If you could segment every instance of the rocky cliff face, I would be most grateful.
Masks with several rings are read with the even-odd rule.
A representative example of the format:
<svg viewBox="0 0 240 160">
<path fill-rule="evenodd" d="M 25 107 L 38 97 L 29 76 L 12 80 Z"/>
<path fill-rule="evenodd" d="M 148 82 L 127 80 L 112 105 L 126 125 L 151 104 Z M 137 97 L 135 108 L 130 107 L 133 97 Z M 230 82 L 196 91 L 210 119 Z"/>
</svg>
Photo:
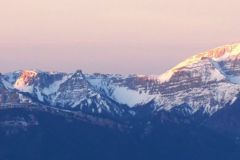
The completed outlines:
<svg viewBox="0 0 240 160">
<path fill-rule="evenodd" d="M 14 107 L 26 104 L 34 104 L 34 103 L 31 98 L 22 94 L 16 90 L 12 89 L 10 84 L 5 80 L 3 75 L 1 73 L 0 76 L 0 106 L 3 107 Z"/>
</svg>

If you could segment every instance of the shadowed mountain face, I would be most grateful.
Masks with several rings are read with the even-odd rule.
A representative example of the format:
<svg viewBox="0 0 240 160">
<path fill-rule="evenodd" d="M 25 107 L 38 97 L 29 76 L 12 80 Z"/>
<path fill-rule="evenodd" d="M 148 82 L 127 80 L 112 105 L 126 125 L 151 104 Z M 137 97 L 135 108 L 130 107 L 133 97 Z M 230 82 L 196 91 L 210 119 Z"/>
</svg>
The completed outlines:
<svg viewBox="0 0 240 160">
<path fill-rule="evenodd" d="M 46 72 L 30 70 L 14 72 L 0 75 L 0 160 L 30 159 L 43 160 L 54 159 L 65 160 L 85 159 L 89 160 L 102 159 L 116 160 L 129 159 L 152 160 L 156 159 L 173 160 L 181 159 L 206 160 L 218 159 L 227 160 L 236 160 L 240 158 L 240 93 L 240 45 L 229 45 L 221 47 L 193 56 L 160 76 L 130 75 L 126 76 L 105 74 L 85 74 L 79 70 L 74 73 Z"/>
<path fill-rule="evenodd" d="M 70 159 L 87 159 L 91 160 L 104 159 L 110 160 L 131 159 L 138 159 L 142 160 L 155 159 L 165 159 L 169 160 L 186 159 L 220 159 L 224 160 L 229 159 L 233 160 L 239 158 L 240 154 L 240 146 L 231 137 L 227 136 L 217 129 L 207 126 L 199 124 L 198 115 L 195 117 L 188 117 L 190 122 L 186 122 L 186 117 L 177 116 L 168 112 L 161 113 L 151 118 L 151 123 L 144 124 L 136 123 L 131 128 L 117 126 L 114 122 L 98 119 L 91 120 L 91 117 L 84 121 L 84 117 L 73 116 L 69 113 L 61 112 L 63 113 L 47 110 L 49 112 L 36 109 L 17 108 L 19 109 L 8 109 L 0 111 L 0 159 L 9 159 L 13 160 L 22 159 L 34 159 L 38 160 L 45 159 L 57 159 L 61 160 Z"/>
</svg>

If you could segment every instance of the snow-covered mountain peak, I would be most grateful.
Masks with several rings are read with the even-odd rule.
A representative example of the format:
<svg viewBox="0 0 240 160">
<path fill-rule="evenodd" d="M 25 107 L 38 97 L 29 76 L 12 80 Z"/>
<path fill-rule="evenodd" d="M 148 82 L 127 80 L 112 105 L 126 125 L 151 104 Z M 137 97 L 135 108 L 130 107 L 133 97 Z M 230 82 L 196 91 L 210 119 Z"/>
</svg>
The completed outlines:
<svg viewBox="0 0 240 160">
<path fill-rule="evenodd" d="M 72 74 L 71 78 L 77 80 L 81 80 L 85 79 L 85 76 L 81 70 L 77 70 L 76 72 Z"/>
<path fill-rule="evenodd" d="M 189 68 L 193 68 L 199 63 L 206 64 L 211 63 L 215 65 L 216 69 L 220 69 L 219 73 L 220 72 L 222 72 L 220 68 L 218 63 L 226 61 L 231 61 L 232 65 L 234 62 L 232 61 L 240 60 L 240 44 L 234 44 L 232 45 L 227 45 L 220 47 L 204 52 L 197 54 L 191 57 L 180 63 L 176 66 L 163 74 L 158 78 L 162 83 L 167 82 L 171 79 L 174 74 L 184 69 Z"/>
<path fill-rule="evenodd" d="M 30 86 L 34 79 L 38 74 L 36 71 L 32 70 L 26 70 L 22 72 L 21 75 L 16 81 L 14 85 L 14 89 L 15 88 L 21 91 L 28 92 L 32 92 L 30 91 L 32 88 Z"/>
</svg>

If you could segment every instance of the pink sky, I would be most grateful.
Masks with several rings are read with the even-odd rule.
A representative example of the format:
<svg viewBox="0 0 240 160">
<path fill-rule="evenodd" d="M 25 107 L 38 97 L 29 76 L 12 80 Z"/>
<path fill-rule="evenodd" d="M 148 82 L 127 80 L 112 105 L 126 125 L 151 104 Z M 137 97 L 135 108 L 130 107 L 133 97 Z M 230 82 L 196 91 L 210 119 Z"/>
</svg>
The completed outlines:
<svg viewBox="0 0 240 160">
<path fill-rule="evenodd" d="M 49 70 L 66 71 L 71 72 L 77 69 L 82 69 L 86 72 L 121 73 L 160 74 L 172 67 L 184 59 L 199 52 L 225 44 L 235 43 L 240 41 L 239 0 L 183 0 L 179 1 L 175 0 L 20 0 L 7 0 L 0 2 L 0 71 L 4 72 L 21 69 L 36 68 L 44 70 Z"/>
</svg>

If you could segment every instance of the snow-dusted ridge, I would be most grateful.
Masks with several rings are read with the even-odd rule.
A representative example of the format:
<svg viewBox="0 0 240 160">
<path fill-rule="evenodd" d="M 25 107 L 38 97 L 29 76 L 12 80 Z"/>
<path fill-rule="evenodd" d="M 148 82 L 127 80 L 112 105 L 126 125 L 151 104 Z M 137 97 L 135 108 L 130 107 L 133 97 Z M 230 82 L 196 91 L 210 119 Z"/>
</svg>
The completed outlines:
<svg viewBox="0 0 240 160">
<path fill-rule="evenodd" d="M 56 72 L 52 73 L 33 70 L 24 71 L 16 78 L 17 73 L 7 74 L 3 82 L 8 88 L 14 88 L 20 91 L 28 93 L 38 98 L 39 101 L 46 102 L 54 106 L 77 108 L 88 110 L 89 109 L 93 112 L 101 113 L 105 111 L 118 113 L 121 109 L 110 101 L 114 101 L 120 105 L 126 105 L 130 108 L 144 105 L 153 102 L 155 106 L 155 110 L 170 110 L 175 107 L 185 104 L 191 107 L 192 114 L 202 108 L 205 112 L 212 114 L 225 106 L 229 103 L 233 103 L 240 90 L 240 44 L 235 44 L 216 48 L 196 55 L 184 61 L 160 76 L 156 75 L 128 75 L 128 76 L 109 74 L 84 74 L 80 71 L 73 73 L 61 73 Z M 95 108 L 85 108 L 91 106 L 95 105 Z"/>
<path fill-rule="evenodd" d="M 176 66 L 158 77 L 161 82 L 165 82 L 170 80 L 170 78 L 175 74 L 173 73 L 177 72 L 183 68 L 190 67 L 195 64 L 198 63 L 204 59 L 210 59 L 216 62 L 219 62 L 237 58 L 238 60 L 240 57 L 240 44 L 236 44 L 232 45 L 227 45 L 220 47 L 204 52 L 197 54 L 191 57 L 180 63 Z"/>
</svg>

